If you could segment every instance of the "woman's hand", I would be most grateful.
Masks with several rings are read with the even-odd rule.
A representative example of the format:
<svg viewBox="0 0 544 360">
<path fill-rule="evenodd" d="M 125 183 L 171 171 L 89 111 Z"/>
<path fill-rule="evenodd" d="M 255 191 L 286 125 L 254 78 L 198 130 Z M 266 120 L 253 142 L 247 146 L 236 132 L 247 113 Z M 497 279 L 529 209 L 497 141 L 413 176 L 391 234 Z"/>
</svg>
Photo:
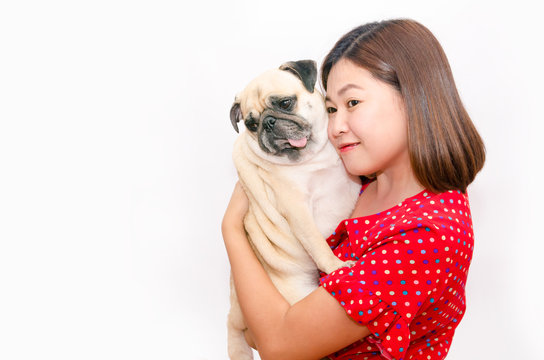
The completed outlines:
<svg viewBox="0 0 544 360">
<path fill-rule="evenodd" d="M 248 198 L 239 181 L 238 181 L 235 186 L 229 203 L 226 210 L 222 223 L 222 231 L 225 238 L 226 232 L 233 230 L 238 231 L 243 229 L 243 220 L 248 210 L 249 204 Z"/>
<path fill-rule="evenodd" d="M 253 347 L 258 349 L 262 359 L 317 359 L 345 347 L 370 334 L 368 329 L 352 320 L 338 301 L 331 296 L 326 290 L 320 287 L 304 298 L 291 306 L 277 289 L 255 254 L 247 238 L 244 226 L 244 219 L 249 207 L 249 201 L 241 185 L 237 182 L 223 219 L 222 226 L 223 238 L 231 266 L 231 271 L 239 303 L 243 313 L 245 322 L 249 329 L 244 334 L 248 343 Z"/>
</svg>

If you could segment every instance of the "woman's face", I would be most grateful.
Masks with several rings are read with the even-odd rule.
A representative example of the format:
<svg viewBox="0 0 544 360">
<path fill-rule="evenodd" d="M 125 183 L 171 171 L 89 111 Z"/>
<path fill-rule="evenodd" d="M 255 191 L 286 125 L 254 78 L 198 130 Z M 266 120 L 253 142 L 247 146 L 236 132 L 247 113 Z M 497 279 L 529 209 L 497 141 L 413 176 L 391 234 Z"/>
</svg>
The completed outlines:
<svg viewBox="0 0 544 360">
<path fill-rule="evenodd" d="M 356 65 L 350 61 L 342 59 L 333 66 L 328 77 L 326 107 L 329 114 L 328 133 L 329 138 L 341 157 L 348 172 L 354 175 L 368 175 L 384 173 L 390 171 L 405 171 L 410 168 L 407 137 L 407 117 L 402 99 L 398 91 L 391 86 L 373 77 L 369 71 Z"/>
</svg>

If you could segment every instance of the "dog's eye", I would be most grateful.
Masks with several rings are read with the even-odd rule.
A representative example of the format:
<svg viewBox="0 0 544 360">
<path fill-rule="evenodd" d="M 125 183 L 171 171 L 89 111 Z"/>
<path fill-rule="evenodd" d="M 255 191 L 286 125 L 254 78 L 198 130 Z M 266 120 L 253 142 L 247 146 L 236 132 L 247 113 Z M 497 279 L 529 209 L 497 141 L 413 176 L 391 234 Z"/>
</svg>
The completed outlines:
<svg viewBox="0 0 544 360">
<path fill-rule="evenodd" d="M 249 118 L 249 119 L 245 121 L 245 125 L 248 130 L 252 132 L 253 132 L 257 131 L 258 127 L 258 125 L 256 121 L 252 118 Z"/>
<path fill-rule="evenodd" d="M 279 104 L 278 104 L 281 109 L 285 110 L 289 110 L 292 104 L 292 100 L 290 99 L 284 99 L 280 101 Z"/>
</svg>

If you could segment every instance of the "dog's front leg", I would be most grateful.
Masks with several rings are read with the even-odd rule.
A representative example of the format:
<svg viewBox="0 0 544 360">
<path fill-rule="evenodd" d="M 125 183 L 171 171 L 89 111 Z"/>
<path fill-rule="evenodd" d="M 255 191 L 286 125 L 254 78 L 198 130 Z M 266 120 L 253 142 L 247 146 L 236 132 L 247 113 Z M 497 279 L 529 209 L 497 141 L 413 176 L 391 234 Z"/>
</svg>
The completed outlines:
<svg viewBox="0 0 544 360">
<path fill-rule="evenodd" d="M 227 340 L 229 359 L 232 360 L 253 360 L 253 353 L 245 338 L 244 331 L 246 327 L 236 293 L 231 275 L 230 287 L 231 291 L 230 296 L 230 301 L 231 307 L 228 315 L 227 326 Z"/>
<path fill-rule="evenodd" d="M 302 193 L 293 186 L 292 187 L 286 179 L 280 181 L 273 177 L 262 174 L 268 178 L 266 180 L 274 190 L 276 195 L 279 210 L 288 222 L 292 232 L 315 262 L 318 268 L 325 273 L 329 273 L 343 267 L 352 266 L 355 261 L 343 261 L 336 257 L 330 248 L 315 224 L 312 214 Z"/>
<path fill-rule="evenodd" d="M 350 267 L 354 265 L 355 261 L 342 261 L 332 252 L 325 239 L 316 227 L 309 210 L 306 206 L 297 206 L 291 208 L 288 220 L 292 228 L 293 233 L 299 240 L 305 249 L 310 255 L 319 269 L 327 274 L 344 267 Z"/>
</svg>

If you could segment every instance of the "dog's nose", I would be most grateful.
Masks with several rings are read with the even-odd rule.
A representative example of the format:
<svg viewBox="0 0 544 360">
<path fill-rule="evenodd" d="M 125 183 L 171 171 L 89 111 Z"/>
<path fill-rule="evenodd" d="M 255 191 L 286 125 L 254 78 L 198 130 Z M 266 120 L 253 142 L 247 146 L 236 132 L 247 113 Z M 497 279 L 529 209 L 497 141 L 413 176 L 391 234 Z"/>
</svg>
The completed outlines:
<svg viewBox="0 0 544 360">
<path fill-rule="evenodd" d="M 264 119 L 263 125 L 266 131 L 271 131 L 273 128 L 276 121 L 276 119 L 270 116 Z"/>
</svg>

